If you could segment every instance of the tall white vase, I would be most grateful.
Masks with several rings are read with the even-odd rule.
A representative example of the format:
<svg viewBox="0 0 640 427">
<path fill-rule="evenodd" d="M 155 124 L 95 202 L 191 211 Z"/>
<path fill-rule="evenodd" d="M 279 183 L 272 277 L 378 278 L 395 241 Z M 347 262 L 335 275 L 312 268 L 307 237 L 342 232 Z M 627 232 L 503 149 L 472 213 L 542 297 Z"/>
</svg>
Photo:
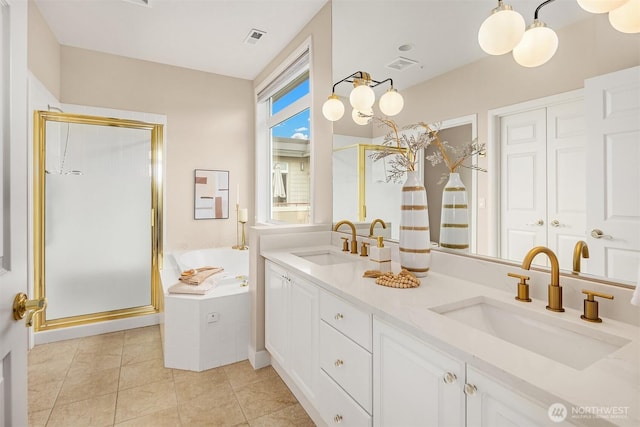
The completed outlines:
<svg viewBox="0 0 640 427">
<path fill-rule="evenodd" d="M 465 251 L 469 249 L 469 233 L 468 202 L 466 189 L 460 177 L 459 173 L 450 173 L 448 181 L 443 191 L 442 204 L 440 234 L 440 246 L 445 248 Z"/>
<path fill-rule="evenodd" d="M 400 262 L 402 267 L 420 277 L 426 276 L 430 268 L 431 262 L 431 247 L 426 189 L 420 182 L 418 172 L 410 171 L 402 188 L 399 246 Z"/>
</svg>

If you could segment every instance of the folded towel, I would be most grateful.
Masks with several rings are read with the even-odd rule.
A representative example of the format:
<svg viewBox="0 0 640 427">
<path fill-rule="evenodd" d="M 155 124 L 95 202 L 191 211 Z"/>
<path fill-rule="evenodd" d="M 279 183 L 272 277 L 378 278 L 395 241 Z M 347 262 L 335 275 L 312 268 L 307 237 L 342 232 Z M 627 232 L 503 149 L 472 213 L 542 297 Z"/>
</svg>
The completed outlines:
<svg viewBox="0 0 640 427">
<path fill-rule="evenodd" d="M 197 269 L 189 270 L 182 273 L 179 280 L 184 283 L 190 285 L 199 285 L 205 281 L 210 276 L 224 270 L 220 267 L 203 267 Z"/>
<path fill-rule="evenodd" d="M 203 295 L 215 288 L 216 282 L 213 280 L 207 280 L 201 284 L 197 285 L 192 285 L 180 282 L 177 283 L 168 288 L 168 292 L 172 294 L 190 294 Z"/>
</svg>

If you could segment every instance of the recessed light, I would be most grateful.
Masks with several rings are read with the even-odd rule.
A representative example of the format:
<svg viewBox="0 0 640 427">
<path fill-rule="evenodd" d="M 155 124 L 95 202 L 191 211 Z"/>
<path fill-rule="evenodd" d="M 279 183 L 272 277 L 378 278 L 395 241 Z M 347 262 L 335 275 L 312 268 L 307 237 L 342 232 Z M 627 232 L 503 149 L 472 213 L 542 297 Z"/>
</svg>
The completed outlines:
<svg viewBox="0 0 640 427">
<path fill-rule="evenodd" d="M 398 47 L 398 50 L 402 52 L 406 52 L 412 50 L 414 47 L 414 45 L 410 43 L 406 43 L 408 44 L 403 44 Z"/>
</svg>

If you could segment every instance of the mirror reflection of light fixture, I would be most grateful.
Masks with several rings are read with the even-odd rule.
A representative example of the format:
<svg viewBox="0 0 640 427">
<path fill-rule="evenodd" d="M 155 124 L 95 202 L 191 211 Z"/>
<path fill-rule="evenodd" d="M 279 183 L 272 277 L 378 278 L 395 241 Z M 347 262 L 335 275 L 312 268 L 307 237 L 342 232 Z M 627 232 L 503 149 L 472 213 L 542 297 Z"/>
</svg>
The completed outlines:
<svg viewBox="0 0 640 427">
<path fill-rule="evenodd" d="M 363 117 L 357 112 L 361 112 L 368 116 L 373 115 L 373 111 L 372 107 L 375 102 L 375 94 L 372 88 L 384 83 L 389 82 L 390 86 L 389 90 L 380 97 L 379 104 L 380 111 L 387 116 L 395 116 L 401 111 L 404 105 L 403 97 L 393 87 L 393 80 L 390 78 L 380 81 L 373 80 L 369 73 L 358 71 L 339 81 L 333 85 L 332 93 L 325 102 L 322 109 L 324 117 L 331 121 L 337 121 L 343 117 L 345 108 L 343 103 L 335 93 L 335 89 L 338 84 L 345 82 L 354 84 L 354 88 L 351 92 L 349 97 L 352 108 L 352 119 L 358 124 L 362 125 L 366 124 L 370 121 L 370 117 Z"/>
<path fill-rule="evenodd" d="M 588 12 L 593 13 L 605 13 L 615 9 L 623 5 L 628 0 L 577 0 L 577 2 L 581 8 Z"/>
<path fill-rule="evenodd" d="M 534 14 L 534 20 L 532 24 L 528 26 L 518 45 L 513 50 L 513 56 L 517 63 L 525 67 L 536 67 L 545 63 L 551 59 L 556 52 L 558 47 L 558 38 L 555 32 L 538 19 L 539 10 L 544 6 L 556 0 L 546 0 L 537 7 Z"/>
<path fill-rule="evenodd" d="M 640 33 L 640 0 L 628 0 L 617 8 L 610 11 L 608 16 L 611 24 L 618 31 L 625 33 Z"/>
<path fill-rule="evenodd" d="M 493 55 L 502 55 L 512 50 L 520 41 L 525 31 L 525 21 L 521 14 L 513 10 L 511 6 L 503 4 L 503 0 L 498 0 L 498 6 L 492 10 L 490 16 L 485 19 L 480 28 L 478 34 L 478 41 L 482 49 L 487 53 Z"/>
</svg>

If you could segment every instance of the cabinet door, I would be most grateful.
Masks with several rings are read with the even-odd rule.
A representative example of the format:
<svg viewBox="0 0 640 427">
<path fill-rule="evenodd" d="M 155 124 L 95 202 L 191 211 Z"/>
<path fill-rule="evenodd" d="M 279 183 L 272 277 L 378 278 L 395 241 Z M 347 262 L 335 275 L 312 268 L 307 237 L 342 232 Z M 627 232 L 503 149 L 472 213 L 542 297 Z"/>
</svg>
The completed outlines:
<svg viewBox="0 0 640 427">
<path fill-rule="evenodd" d="M 467 393 L 467 427 L 534 426 L 546 426 L 573 425 L 566 420 L 563 421 L 559 419 L 552 420 L 550 416 L 559 417 L 571 417 L 567 410 L 561 406 L 549 415 L 549 408 L 538 402 L 528 399 L 490 378 L 471 366 L 467 366 L 467 387 L 473 386 L 475 391 Z"/>
<path fill-rule="evenodd" d="M 373 373 L 374 425 L 395 427 L 452 426 L 465 426 L 465 396 L 463 392 L 464 374 L 464 364 L 420 341 L 374 318 Z"/>
<path fill-rule="evenodd" d="M 318 311 L 319 301 L 319 289 L 314 285 L 293 276 L 290 288 L 290 348 L 288 364 L 289 371 L 294 380 L 311 401 L 315 400 L 316 396 L 317 380 L 319 372 L 318 349 L 319 336 L 318 332 L 319 326 L 319 315 Z"/>
<path fill-rule="evenodd" d="M 276 360 L 280 366 L 285 367 L 288 350 L 288 330 L 289 324 L 288 320 L 289 294 L 289 279 L 285 270 L 272 263 L 267 261 L 265 265 L 265 345 L 272 358 Z"/>
</svg>

